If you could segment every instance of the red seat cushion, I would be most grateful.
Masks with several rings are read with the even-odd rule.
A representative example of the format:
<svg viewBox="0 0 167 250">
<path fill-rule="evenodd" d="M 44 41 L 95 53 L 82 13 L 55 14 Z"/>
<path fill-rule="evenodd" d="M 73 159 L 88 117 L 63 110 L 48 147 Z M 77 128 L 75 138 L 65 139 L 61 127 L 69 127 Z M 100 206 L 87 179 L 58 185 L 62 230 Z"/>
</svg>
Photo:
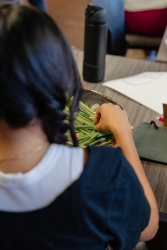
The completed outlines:
<svg viewBox="0 0 167 250">
<path fill-rule="evenodd" d="M 167 8 L 163 9 L 150 10 L 140 11 L 125 11 L 125 22 L 126 32 L 131 34 L 135 34 L 147 36 L 153 36 L 157 37 L 158 36 L 162 36 L 164 32 L 167 25 Z"/>
</svg>

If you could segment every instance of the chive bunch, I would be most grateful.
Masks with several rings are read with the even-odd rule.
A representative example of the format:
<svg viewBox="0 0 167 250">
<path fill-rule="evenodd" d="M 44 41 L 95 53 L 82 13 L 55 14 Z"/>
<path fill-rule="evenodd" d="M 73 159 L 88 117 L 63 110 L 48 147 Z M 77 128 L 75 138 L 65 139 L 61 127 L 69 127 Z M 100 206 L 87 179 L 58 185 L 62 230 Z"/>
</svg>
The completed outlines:
<svg viewBox="0 0 167 250">
<path fill-rule="evenodd" d="M 95 112 L 87 106 L 87 105 L 80 101 L 79 106 L 79 111 L 75 113 L 75 122 L 74 120 L 75 130 L 78 141 L 80 147 L 84 148 L 89 145 L 89 146 L 94 145 L 100 146 L 103 145 L 115 146 L 116 142 L 114 136 L 111 132 L 107 132 L 103 131 L 99 132 L 94 130 L 94 118 Z M 73 145 L 70 133 L 68 130 L 66 133 L 66 135 L 68 138 L 67 144 L 68 146 L 72 146 Z M 65 111 L 67 117 L 65 121 L 67 123 L 68 123 L 69 113 L 69 109 L 67 106 L 64 111 Z"/>
</svg>

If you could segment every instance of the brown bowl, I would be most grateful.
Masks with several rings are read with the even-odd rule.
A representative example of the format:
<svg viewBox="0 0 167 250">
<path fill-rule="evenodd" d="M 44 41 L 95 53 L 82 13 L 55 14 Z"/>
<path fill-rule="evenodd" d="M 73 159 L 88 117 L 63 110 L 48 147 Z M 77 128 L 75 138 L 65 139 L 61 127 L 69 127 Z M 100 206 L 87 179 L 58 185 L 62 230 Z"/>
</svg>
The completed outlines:
<svg viewBox="0 0 167 250">
<path fill-rule="evenodd" d="M 84 89 L 83 92 L 82 96 L 81 101 L 89 106 L 89 108 L 96 107 L 96 104 L 100 106 L 101 105 L 104 103 L 108 103 L 108 102 L 112 103 L 116 105 L 118 105 L 122 108 L 118 103 L 114 101 L 109 97 L 102 94 L 98 92 L 97 91 Z"/>
</svg>

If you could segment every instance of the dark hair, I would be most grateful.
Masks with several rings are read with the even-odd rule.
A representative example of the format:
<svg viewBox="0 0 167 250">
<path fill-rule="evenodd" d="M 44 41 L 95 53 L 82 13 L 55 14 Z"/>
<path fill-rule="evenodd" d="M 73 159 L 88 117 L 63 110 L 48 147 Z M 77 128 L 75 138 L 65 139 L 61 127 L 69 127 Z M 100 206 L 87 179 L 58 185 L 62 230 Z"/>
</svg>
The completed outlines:
<svg viewBox="0 0 167 250">
<path fill-rule="evenodd" d="M 66 104 L 66 98 L 67 94 L 74 97 L 70 113 L 70 122 L 69 127 L 72 137 L 74 146 L 77 146 L 77 141 L 74 130 L 74 112 L 77 109 L 82 90 L 79 76 L 73 55 L 70 47 L 66 39 L 52 19 L 45 13 L 33 7 L 22 5 L 4 4 L 0 6 L 0 119 L 4 119 L 11 127 L 17 128 L 27 126 L 34 117 L 38 117 L 41 120 L 49 141 L 61 144 L 65 144 L 67 139 L 64 134 L 68 127 L 64 124 L 65 115 L 63 111 Z"/>
</svg>

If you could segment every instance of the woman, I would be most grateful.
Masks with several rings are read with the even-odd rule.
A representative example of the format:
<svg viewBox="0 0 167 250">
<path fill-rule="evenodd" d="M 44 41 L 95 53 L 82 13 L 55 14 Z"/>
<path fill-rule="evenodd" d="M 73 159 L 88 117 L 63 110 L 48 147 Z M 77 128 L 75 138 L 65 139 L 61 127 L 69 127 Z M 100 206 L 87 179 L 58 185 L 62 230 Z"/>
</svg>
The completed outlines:
<svg viewBox="0 0 167 250">
<path fill-rule="evenodd" d="M 92 250 L 105 249 L 109 243 L 113 249 L 126 250 L 131 250 L 139 240 L 148 240 L 155 235 L 158 225 L 158 211 L 154 196 L 145 175 L 135 148 L 126 112 L 122 111 L 117 105 L 107 104 L 100 106 L 96 113 L 94 120 L 96 130 L 113 131 L 119 148 L 101 147 L 89 147 L 84 150 L 78 147 L 74 129 L 74 113 L 77 109 L 82 90 L 77 70 L 70 47 L 55 23 L 47 14 L 35 8 L 28 6 L 7 4 L 0 7 L 0 154 L 0 249 L 28 249 L 32 250 L 43 249 L 88 249 Z M 67 101 L 67 94 L 74 97 L 70 112 L 70 125 L 68 126 L 64 123 L 65 115 L 63 111 Z M 67 139 L 65 134 L 68 128 L 71 133 L 74 146 L 70 148 L 65 145 Z"/>
</svg>

